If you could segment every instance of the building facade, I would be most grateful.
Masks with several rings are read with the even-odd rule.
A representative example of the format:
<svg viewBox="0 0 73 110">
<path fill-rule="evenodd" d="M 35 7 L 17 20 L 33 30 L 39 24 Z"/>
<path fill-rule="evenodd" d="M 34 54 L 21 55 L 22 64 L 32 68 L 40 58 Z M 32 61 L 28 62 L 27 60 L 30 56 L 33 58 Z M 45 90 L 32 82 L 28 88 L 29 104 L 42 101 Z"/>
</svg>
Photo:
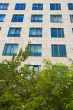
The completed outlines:
<svg viewBox="0 0 73 110">
<path fill-rule="evenodd" d="M 20 49 L 20 48 L 25 49 L 25 48 L 30 41 L 31 41 L 30 48 L 30 54 L 26 62 L 24 63 L 31 64 L 31 68 L 33 66 L 34 68 L 39 69 L 43 63 L 44 58 L 45 59 L 49 59 L 53 62 L 57 62 L 68 63 L 68 58 L 69 58 L 73 59 L 73 0 L 32 0 L 0 0 L 0 62 L 5 59 L 6 59 L 10 60 L 12 56 L 17 54 Z"/>
</svg>

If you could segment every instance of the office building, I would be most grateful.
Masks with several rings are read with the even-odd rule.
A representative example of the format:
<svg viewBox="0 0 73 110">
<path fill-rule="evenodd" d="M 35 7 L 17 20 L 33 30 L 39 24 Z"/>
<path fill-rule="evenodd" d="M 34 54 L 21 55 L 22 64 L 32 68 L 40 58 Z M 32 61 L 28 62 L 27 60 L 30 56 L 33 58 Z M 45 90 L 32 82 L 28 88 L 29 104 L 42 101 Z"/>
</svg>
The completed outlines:
<svg viewBox="0 0 73 110">
<path fill-rule="evenodd" d="M 19 52 L 20 48 L 25 49 L 25 48 L 30 40 L 31 42 L 30 47 L 29 52 L 30 50 L 30 54 L 26 62 L 24 63 L 32 65 L 30 66 L 33 67 L 38 70 L 40 70 L 41 66 L 42 64 L 43 66 L 43 60 L 45 59 L 49 59 L 53 62 L 59 62 L 68 64 L 68 58 L 69 58 L 73 59 L 73 0 L 31 0 L 0 0 L 0 62 L 6 59 L 10 60 L 11 59 L 13 55 L 15 55 Z"/>
</svg>

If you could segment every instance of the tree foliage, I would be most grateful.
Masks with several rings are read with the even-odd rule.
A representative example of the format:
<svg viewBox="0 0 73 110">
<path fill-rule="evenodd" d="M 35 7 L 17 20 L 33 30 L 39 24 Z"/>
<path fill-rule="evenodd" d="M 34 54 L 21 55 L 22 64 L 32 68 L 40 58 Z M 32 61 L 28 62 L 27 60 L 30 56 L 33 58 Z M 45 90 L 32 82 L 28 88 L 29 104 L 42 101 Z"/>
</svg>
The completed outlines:
<svg viewBox="0 0 73 110">
<path fill-rule="evenodd" d="M 26 51 L 20 50 L 20 51 L 17 56 L 14 56 L 11 61 L 8 61 L 6 60 L 1 63 L 0 64 L 0 110 L 73 110 L 73 65 L 69 66 L 62 64 L 52 64 L 50 61 L 46 60 L 45 61 L 45 65 L 42 71 L 38 72 L 37 72 L 34 70 L 30 70 L 28 66 L 27 65 L 21 66 L 21 63 L 27 59 L 29 54 L 28 52 L 29 44 L 28 45 L 25 50 Z"/>
</svg>

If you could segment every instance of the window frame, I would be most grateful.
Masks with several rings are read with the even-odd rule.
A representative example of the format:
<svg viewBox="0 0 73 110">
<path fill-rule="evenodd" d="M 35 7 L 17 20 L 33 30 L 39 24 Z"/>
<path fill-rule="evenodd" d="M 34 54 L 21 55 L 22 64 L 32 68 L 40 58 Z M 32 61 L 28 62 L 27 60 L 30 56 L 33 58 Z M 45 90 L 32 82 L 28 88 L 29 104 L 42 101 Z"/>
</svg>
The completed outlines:
<svg viewBox="0 0 73 110">
<path fill-rule="evenodd" d="M 13 14 L 11 22 L 23 22 L 24 18 L 24 14 Z"/>
<path fill-rule="evenodd" d="M 42 44 L 30 44 L 29 49 L 29 56 L 35 57 L 39 57 L 42 56 Z M 41 51 L 38 51 L 38 49 L 39 47 Z M 35 52 L 32 52 L 32 48 L 33 50 Z"/>
<path fill-rule="evenodd" d="M 52 57 L 67 57 L 66 45 L 62 44 L 52 44 L 51 47 L 52 53 Z"/>
<path fill-rule="evenodd" d="M 51 14 L 50 17 L 50 22 L 53 23 L 62 23 L 62 14 L 54 15 L 56 14 Z"/>
<path fill-rule="evenodd" d="M 33 3 L 32 6 L 32 10 L 43 10 L 43 3 Z"/>
<path fill-rule="evenodd" d="M 64 32 L 64 28 L 51 28 L 51 38 L 64 38 L 65 37 Z"/>
<path fill-rule="evenodd" d="M 15 56 L 17 53 L 18 48 L 18 44 L 13 44 L 7 43 L 4 45 L 3 54 L 1 55 L 6 56 Z M 12 51 L 15 45 L 16 47 L 17 45 L 16 49 L 16 53 L 12 53 Z M 7 52 L 8 50 L 9 48 L 9 53 Z M 8 47 L 9 46 L 11 47 Z"/>
<path fill-rule="evenodd" d="M 42 28 L 40 27 L 37 28 L 31 27 L 29 31 L 29 37 L 35 37 L 33 38 L 38 37 L 42 37 Z M 30 33 L 33 31 L 35 34 Z M 39 34 L 38 35 L 38 33 L 39 33 Z"/>
<path fill-rule="evenodd" d="M 51 3 L 50 6 L 50 10 L 61 10 L 61 4 L 59 3 Z"/>
<path fill-rule="evenodd" d="M 26 6 L 26 3 L 16 3 L 15 8 L 15 10 L 25 10 Z M 22 7 L 22 5 L 23 5 L 23 6 Z"/>
<path fill-rule="evenodd" d="M 43 15 L 41 14 L 32 14 L 31 17 L 31 22 L 43 22 Z"/>
<path fill-rule="evenodd" d="M 8 10 L 9 3 L 0 3 L 0 5 L 4 5 L 2 6 L 4 7 L 0 6 L 0 10 Z M 6 6 L 6 7 L 5 8 L 5 6 Z"/>
<path fill-rule="evenodd" d="M 21 32 L 21 28 L 19 27 L 10 27 L 8 33 L 8 37 L 20 37 Z M 10 35 L 11 31 L 15 32 L 12 34 L 11 33 Z M 19 31 L 18 35 L 17 32 L 17 31 Z"/>
<path fill-rule="evenodd" d="M 0 14 L 0 17 L 3 17 L 1 18 L 0 19 L 0 22 L 4 22 L 5 18 L 6 15 L 4 14 Z"/>
</svg>

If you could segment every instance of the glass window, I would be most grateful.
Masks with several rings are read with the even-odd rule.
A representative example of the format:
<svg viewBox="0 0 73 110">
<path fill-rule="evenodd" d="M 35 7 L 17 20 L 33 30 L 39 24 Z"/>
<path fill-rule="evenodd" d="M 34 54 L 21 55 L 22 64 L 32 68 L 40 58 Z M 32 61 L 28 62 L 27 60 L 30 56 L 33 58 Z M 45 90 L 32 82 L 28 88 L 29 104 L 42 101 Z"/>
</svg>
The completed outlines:
<svg viewBox="0 0 73 110">
<path fill-rule="evenodd" d="M 52 23 L 62 23 L 62 15 L 50 15 L 50 19 Z"/>
<path fill-rule="evenodd" d="M 31 22 L 43 22 L 43 15 L 32 15 L 31 18 Z"/>
<path fill-rule="evenodd" d="M 40 44 L 30 44 L 29 53 L 30 56 L 41 56 L 42 54 L 42 45 Z"/>
<path fill-rule="evenodd" d="M 7 10 L 8 9 L 8 5 L 10 4 L 7 3 L 0 3 L 0 10 Z"/>
<path fill-rule="evenodd" d="M 42 28 L 30 28 L 29 33 L 29 37 L 42 37 Z"/>
<path fill-rule="evenodd" d="M 31 65 L 29 66 L 30 70 L 33 70 L 37 72 L 41 71 L 41 66 L 39 65 Z"/>
<path fill-rule="evenodd" d="M 56 45 L 52 45 L 52 57 L 66 57 L 67 56 L 66 51 L 66 46 L 64 45 L 58 45 L 54 44 Z"/>
<path fill-rule="evenodd" d="M 25 10 L 26 4 L 22 3 L 23 4 L 17 3 L 15 6 L 15 10 Z"/>
<path fill-rule="evenodd" d="M 73 10 L 73 3 L 68 3 L 68 8 L 69 10 Z"/>
<path fill-rule="evenodd" d="M 23 22 L 24 15 L 22 14 L 16 15 L 18 14 L 14 14 L 12 18 L 12 22 Z"/>
<path fill-rule="evenodd" d="M 21 28 L 17 28 L 11 27 L 13 28 L 9 28 L 8 37 L 20 37 Z"/>
<path fill-rule="evenodd" d="M 0 22 L 4 22 L 5 16 L 5 14 L 0 14 Z"/>
<path fill-rule="evenodd" d="M 64 35 L 64 29 L 62 28 L 51 28 L 51 36 L 52 38 L 56 37 L 57 38 L 61 38 L 62 37 L 63 39 Z"/>
<path fill-rule="evenodd" d="M 5 44 L 3 52 L 3 55 L 12 56 L 17 54 L 18 44 Z"/>
<path fill-rule="evenodd" d="M 73 22 L 73 15 L 70 15 L 70 20 L 72 24 Z"/>
<path fill-rule="evenodd" d="M 57 3 L 57 4 L 52 3 L 54 4 L 50 4 L 50 10 L 61 10 L 61 4 Z"/>
<path fill-rule="evenodd" d="M 32 6 L 32 10 L 43 10 L 43 4 L 33 4 Z"/>
<path fill-rule="evenodd" d="M 72 29 L 72 34 L 73 32 L 73 27 Z"/>
</svg>

